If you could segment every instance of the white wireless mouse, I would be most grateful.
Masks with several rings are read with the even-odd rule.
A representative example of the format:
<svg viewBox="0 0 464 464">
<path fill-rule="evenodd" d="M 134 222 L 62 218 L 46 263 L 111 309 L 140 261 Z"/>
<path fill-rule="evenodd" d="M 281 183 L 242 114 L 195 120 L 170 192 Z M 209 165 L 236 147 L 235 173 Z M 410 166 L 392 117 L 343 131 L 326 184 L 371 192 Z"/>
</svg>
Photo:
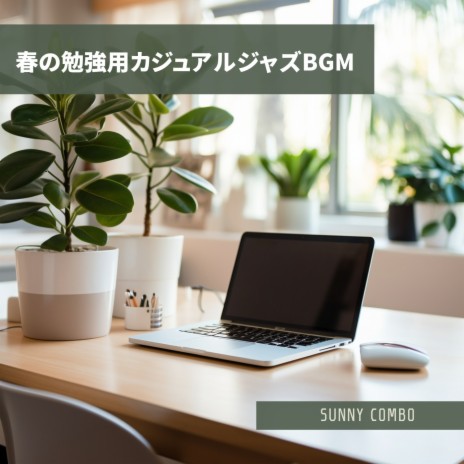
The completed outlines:
<svg viewBox="0 0 464 464">
<path fill-rule="evenodd" d="M 361 361 L 367 368 L 390 369 L 417 370 L 427 365 L 429 361 L 429 355 L 423 351 L 413 347 L 400 344 L 390 343 L 366 343 L 360 345 Z"/>
</svg>

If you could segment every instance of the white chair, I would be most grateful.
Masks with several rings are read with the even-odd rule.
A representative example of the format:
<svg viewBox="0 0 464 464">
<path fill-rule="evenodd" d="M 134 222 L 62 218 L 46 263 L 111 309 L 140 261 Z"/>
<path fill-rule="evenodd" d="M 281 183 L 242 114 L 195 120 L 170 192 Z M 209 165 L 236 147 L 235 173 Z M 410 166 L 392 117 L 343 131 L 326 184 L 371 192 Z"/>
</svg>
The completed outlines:
<svg viewBox="0 0 464 464">
<path fill-rule="evenodd" d="M 131 463 L 142 464 L 161 464 L 166 461 L 156 454 L 146 439 L 124 421 L 94 406 L 65 396 L 19 386 L 0 381 L 0 416 L 4 430 L 9 464 L 127 464 Z"/>
</svg>

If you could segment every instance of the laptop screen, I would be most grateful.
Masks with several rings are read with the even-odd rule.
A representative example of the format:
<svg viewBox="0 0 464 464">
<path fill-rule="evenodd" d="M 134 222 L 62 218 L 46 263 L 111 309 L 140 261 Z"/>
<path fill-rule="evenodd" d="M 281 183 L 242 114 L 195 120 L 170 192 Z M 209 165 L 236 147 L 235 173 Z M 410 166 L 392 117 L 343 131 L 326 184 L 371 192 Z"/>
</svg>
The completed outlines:
<svg viewBox="0 0 464 464">
<path fill-rule="evenodd" d="M 374 240 L 368 237 L 349 237 L 247 232 L 242 237 L 230 283 L 223 312 L 222 319 L 270 327 L 279 327 L 334 336 L 354 338 L 367 279 L 370 262 L 373 250 Z"/>
</svg>

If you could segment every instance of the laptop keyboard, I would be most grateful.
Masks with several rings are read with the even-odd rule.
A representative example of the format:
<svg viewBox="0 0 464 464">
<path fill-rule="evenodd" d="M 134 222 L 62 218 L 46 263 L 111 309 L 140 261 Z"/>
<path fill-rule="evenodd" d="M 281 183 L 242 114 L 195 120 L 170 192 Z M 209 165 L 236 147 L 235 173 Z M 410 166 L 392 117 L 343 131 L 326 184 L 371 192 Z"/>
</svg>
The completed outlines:
<svg viewBox="0 0 464 464">
<path fill-rule="evenodd" d="M 183 332 L 201 335 L 245 341 L 283 347 L 295 349 L 299 347 L 312 345 L 329 339 L 329 338 L 280 331 L 243 326 L 224 323 L 216 323 L 184 330 Z"/>
</svg>

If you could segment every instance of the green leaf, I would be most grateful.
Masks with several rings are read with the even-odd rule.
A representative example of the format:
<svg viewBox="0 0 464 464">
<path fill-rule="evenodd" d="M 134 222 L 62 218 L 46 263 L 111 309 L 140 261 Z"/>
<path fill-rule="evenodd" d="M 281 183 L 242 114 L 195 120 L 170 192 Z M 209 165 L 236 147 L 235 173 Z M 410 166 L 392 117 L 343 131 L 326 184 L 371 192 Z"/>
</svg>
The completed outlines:
<svg viewBox="0 0 464 464">
<path fill-rule="evenodd" d="M 10 120 L 2 124 L 2 128 L 7 132 L 17 136 L 24 137 L 32 139 L 45 140 L 54 141 L 51 137 L 43 131 L 33 126 L 27 126 L 15 124 Z"/>
<path fill-rule="evenodd" d="M 210 134 L 205 128 L 200 127 L 191 125 L 183 124 L 177 124 L 174 126 L 170 125 L 164 129 L 162 138 L 162 142 L 183 140 L 203 136 Z"/>
<path fill-rule="evenodd" d="M 150 110 L 154 115 L 163 114 L 167 114 L 171 111 L 169 109 L 156 94 L 149 94 L 148 97 L 148 102 Z"/>
<path fill-rule="evenodd" d="M 106 227 L 114 227 L 120 224 L 124 221 L 127 216 L 126 214 L 118 215 L 102 215 L 96 214 L 96 218 L 99 224 Z"/>
<path fill-rule="evenodd" d="M 56 110 L 47 105 L 37 104 L 25 104 L 14 108 L 11 114 L 11 120 L 13 124 L 25 126 L 37 126 L 57 119 L 58 115 Z"/>
<path fill-rule="evenodd" d="M 133 105 L 131 109 L 132 112 L 137 118 L 142 119 L 142 113 L 140 107 L 138 103 L 137 103 Z"/>
<path fill-rule="evenodd" d="M 60 252 L 65 250 L 68 244 L 68 238 L 63 234 L 58 234 L 53 236 L 41 244 L 41 248 L 49 250 L 58 251 Z"/>
<path fill-rule="evenodd" d="M 453 105 L 456 110 L 460 114 L 464 117 L 464 97 L 456 94 L 457 95 L 437 95 L 442 98 L 443 98 Z"/>
<path fill-rule="evenodd" d="M 0 192 L 0 200 L 7 200 L 28 198 L 43 194 L 43 188 L 48 181 L 48 179 L 43 179 L 38 179 L 28 184 L 23 187 L 7 192 Z"/>
<path fill-rule="evenodd" d="M 177 164 L 181 161 L 181 157 L 172 155 L 165 150 L 159 147 L 155 147 L 150 150 L 148 157 L 148 163 L 150 167 L 168 167 Z"/>
<path fill-rule="evenodd" d="M 107 233 L 101 229 L 97 227 L 91 226 L 77 226 L 71 228 L 71 232 L 80 240 L 84 242 L 89 243 L 100 246 L 104 246 L 107 242 Z"/>
<path fill-rule="evenodd" d="M 109 100 L 99 105 L 91 110 L 86 114 L 82 118 L 79 122 L 79 127 L 84 126 L 89 123 L 99 120 L 108 115 L 116 113 L 127 109 L 131 107 L 134 103 L 133 99 L 121 98 L 116 98 L 118 99 Z"/>
<path fill-rule="evenodd" d="M 33 95 L 47 104 L 51 106 L 53 106 L 53 100 L 49 95 L 43 94 L 35 94 Z"/>
<path fill-rule="evenodd" d="M 0 207 L 0 223 L 9 223 L 18 221 L 23 219 L 29 216 L 43 207 L 48 205 L 46 203 L 30 202 L 19 202 L 1 206 Z"/>
<path fill-rule="evenodd" d="M 274 169 L 274 165 L 269 159 L 264 157 L 260 157 L 260 162 L 263 167 L 270 177 L 275 181 L 278 186 L 280 192 L 285 189 L 285 172 L 279 172 Z"/>
<path fill-rule="evenodd" d="M 54 217 L 48 213 L 40 211 L 37 211 L 24 219 L 24 221 L 35 226 L 47 228 L 55 229 L 56 225 L 56 221 Z"/>
<path fill-rule="evenodd" d="M 121 135 L 115 132 L 107 131 L 101 133 L 94 139 L 90 141 L 76 144 L 74 149 L 80 158 L 88 162 L 97 163 L 109 161 L 120 158 L 130 153 L 132 149 L 128 141 Z"/>
<path fill-rule="evenodd" d="M 81 188 L 85 185 L 92 182 L 101 176 L 99 172 L 97 171 L 84 171 L 75 174 L 72 180 L 72 190 L 71 194 L 74 195 L 75 191 L 80 188 Z"/>
<path fill-rule="evenodd" d="M 0 189 L 6 192 L 23 187 L 32 182 L 41 176 L 55 160 L 55 156 L 51 153 L 40 150 L 32 149 L 28 149 L 15 152 L 0 160 Z"/>
<path fill-rule="evenodd" d="M 446 184 L 444 188 L 444 192 L 445 198 L 447 202 L 452 204 L 455 203 L 464 202 L 464 189 L 461 185 L 449 184 Z"/>
<path fill-rule="evenodd" d="M 95 129 L 90 127 L 81 127 L 79 131 L 77 132 L 66 134 L 62 136 L 62 140 L 75 143 L 78 142 L 83 142 L 90 141 L 96 138 L 99 132 Z"/>
<path fill-rule="evenodd" d="M 440 225 L 438 221 L 432 221 L 434 222 L 430 222 L 423 227 L 421 232 L 421 236 L 423 237 L 427 237 L 435 235 L 438 232 Z"/>
<path fill-rule="evenodd" d="M 214 186 L 208 181 L 202 177 L 192 172 L 182 168 L 176 167 L 171 167 L 171 171 L 175 173 L 180 177 L 186 181 L 196 186 L 213 194 L 217 192 Z"/>
<path fill-rule="evenodd" d="M 82 206 L 80 205 L 75 209 L 74 213 L 78 216 L 78 215 L 82 215 L 88 212 L 88 210 Z"/>
<path fill-rule="evenodd" d="M 70 204 L 70 200 L 69 196 L 61 185 L 53 181 L 49 181 L 45 186 L 43 190 L 43 194 L 52 205 L 61 210 L 65 208 Z"/>
<path fill-rule="evenodd" d="M 121 184 L 125 186 L 125 187 L 129 187 L 131 180 L 131 179 L 128 175 L 122 174 L 116 174 L 108 176 L 107 175 L 106 179 L 112 180 Z"/>
<path fill-rule="evenodd" d="M 456 225 L 457 221 L 457 217 L 453 211 L 449 210 L 445 214 L 442 221 L 444 226 L 448 233 L 449 233 L 453 230 Z"/>
<path fill-rule="evenodd" d="M 89 140 L 83 135 L 85 134 L 78 132 L 73 132 L 75 133 L 71 133 L 60 136 L 62 140 L 68 142 L 74 143 L 81 142 L 85 142 Z"/>
<path fill-rule="evenodd" d="M 233 121 L 233 117 L 226 111 L 216 107 L 204 107 L 194 109 L 188 112 L 174 121 L 164 129 L 162 141 L 168 141 L 181 140 L 216 133 L 226 129 Z"/>
<path fill-rule="evenodd" d="M 122 117 L 129 122 L 133 124 L 145 127 L 145 125 L 142 120 L 137 117 L 132 112 L 128 111 L 123 111 L 121 112 L 116 114 L 115 116 L 119 119 Z M 150 132 L 151 134 L 151 129 Z"/>
<path fill-rule="evenodd" d="M 168 188 L 161 188 L 157 189 L 157 193 L 160 199 L 165 205 L 174 210 L 181 213 L 192 213 L 196 212 L 198 205 L 196 200 L 194 196 L 186 192 L 181 191 L 176 189 Z"/>
<path fill-rule="evenodd" d="M 66 115 L 66 121 L 69 126 L 74 121 L 84 113 L 91 107 L 95 100 L 95 95 L 91 94 L 88 95 L 84 94 L 74 95 L 74 97 L 71 101 L 68 107 Z"/>
<path fill-rule="evenodd" d="M 88 126 L 81 126 L 79 129 L 79 133 L 84 135 L 85 136 L 87 141 L 88 141 L 92 140 L 98 136 L 99 132 L 95 128 Z"/>
<path fill-rule="evenodd" d="M 99 179 L 76 191 L 76 200 L 87 210 L 96 214 L 109 215 L 117 215 L 126 214 L 132 211 L 134 201 L 131 192 L 123 185 L 110 179 Z"/>
</svg>

